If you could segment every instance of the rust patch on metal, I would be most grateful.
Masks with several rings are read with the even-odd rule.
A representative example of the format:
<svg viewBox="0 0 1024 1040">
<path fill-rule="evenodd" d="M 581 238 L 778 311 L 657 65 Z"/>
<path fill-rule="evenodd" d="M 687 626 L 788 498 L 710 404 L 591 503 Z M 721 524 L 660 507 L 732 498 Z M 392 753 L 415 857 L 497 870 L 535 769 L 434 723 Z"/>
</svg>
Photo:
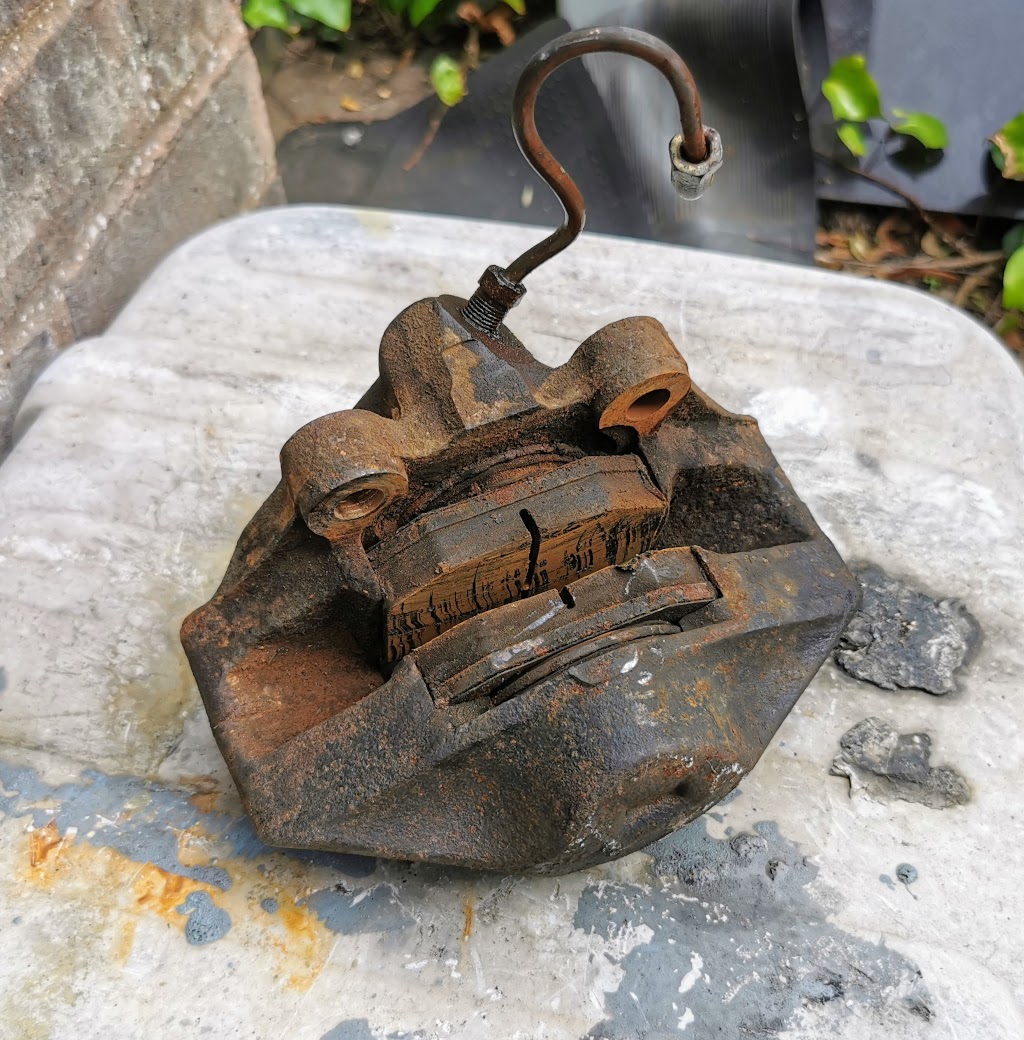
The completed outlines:
<svg viewBox="0 0 1024 1040">
<path fill-rule="evenodd" d="M 700 815 L 729 791 L 750 768 L 835 642 L 857 600 L 857 585 L 780 470 L 752 419 L 723 411 L 693 384 L 663 328 L 651 318 L 625 319 L 594 333 L 560 369 L 546 368 L 505 328 L 488 338 L 465 327 L 458 299 L 446 297 L 416 303 L 396 318 L 381 342 L 381 377 L 356 409 L 324 416 L 301 429 L 282 450 L 282 483 L 247 527 L 216 596 L 186 620 L 181 634 L 215 732 L 261 838 L 275 844 L 451 863 L 484 869 L 563 871 L 623 855 Z M 647 399 L 631 424 L 628 403 Z"/>
</svg>

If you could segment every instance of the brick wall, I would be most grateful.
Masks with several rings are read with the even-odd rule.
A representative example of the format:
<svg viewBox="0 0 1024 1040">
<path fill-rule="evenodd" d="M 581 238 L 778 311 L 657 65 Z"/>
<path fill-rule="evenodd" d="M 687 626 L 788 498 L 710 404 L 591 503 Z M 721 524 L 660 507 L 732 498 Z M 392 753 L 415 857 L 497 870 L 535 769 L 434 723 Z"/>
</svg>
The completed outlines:
<svg viewBox="0 0 1024 1040">
<path fill-rule="evenodd" d="M 236 6 L 228 0 L 0 0 L 0 455 L 6 450 L 12 417 L 31 380 L 62 346 L 102 330 L 146 274 L 176 244 L 214 221 L 268 201 L 282 201 L 256 64 Z"/>
</svg>

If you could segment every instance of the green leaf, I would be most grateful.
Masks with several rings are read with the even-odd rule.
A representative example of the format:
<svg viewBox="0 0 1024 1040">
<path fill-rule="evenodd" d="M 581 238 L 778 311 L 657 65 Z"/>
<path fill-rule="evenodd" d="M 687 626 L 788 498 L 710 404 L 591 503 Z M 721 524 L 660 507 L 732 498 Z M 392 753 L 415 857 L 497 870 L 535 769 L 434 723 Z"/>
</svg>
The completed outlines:
<svg viewBox="0 0 1024 1040">
<path fill-rule="evenodd" d="M 461 66 L 451 57 L 447 55 L 439 55 L 431 65 L 430 74 L 430 81 L 437 95 L 444 104 L 450 107 L 456 104 L 464 97 L 466 92 L 465 73 Z"/>
<path fill-rule="evenodd" d="M 516 15 L 525 16 L 527 10 L 525 0 L 504 0 L 504 2 Z"/>
<path fill-rule="evenodd" d="M 994 162 L 1004 178 L 1015 180 L 1024 180 L 1024 112 L 1020 112 L 989 138 L 992 144 L 991 154 Z"/>
<path fill-rule="evenodd" d="M 291 24 L 288 10 L 283 0 L 244 0 L 242 7 L 242 16 L 248 26 L 253 29 L 268 27 L 280 29 L 287 32 L 291 30 Z"/>
<path fill-rule="evenodd" d="M 948 144 L 948 134 L 945 124 L 935 116 L 922 112 L 907 112 L 900 109 L 893 109 L 893 115 L 902 122 L 891 124 L 891 128 L 894 132 L 917 139 L 925 148 L 934 149 L 945 149 Z"/>
<path fill-rule="evenodd" d="M 290 0 L 292 7 L 301 14 L 340 32 L 346 32 L 350 28 L 351 20 L 351 0 Z"/>
<path fill-rule="evenodd" d="M 1024 310 L 1024 247 L 1019 247 L 1011 255 L 1007 261 L 1003 275 L 1003 305 L 1009 309 Z"/>
<path fill-rule="evenodd" d="M 839 59 L 834 63 L 822 85 L 822 92 L 830 103 L 834 119 L 842 121 L 862 122 L 882 116 L 879 89 L 876 82 L 867 70 L 865 57 L 859 53 Z"/>
<path fill-rule="evenodd" d="M 409 20 L 414 27 L 419 26 L 440 4 L 442 0 L 413 0 L 409 7 Z"/>
<path fill-rule="evenodd" d="M 862 127 L 854 123 L 844 122 L 837 129 L 837 135 L 846 147 L 856 156 L 861 157 L 867 153 L 867 141 Z"/>
</svg>

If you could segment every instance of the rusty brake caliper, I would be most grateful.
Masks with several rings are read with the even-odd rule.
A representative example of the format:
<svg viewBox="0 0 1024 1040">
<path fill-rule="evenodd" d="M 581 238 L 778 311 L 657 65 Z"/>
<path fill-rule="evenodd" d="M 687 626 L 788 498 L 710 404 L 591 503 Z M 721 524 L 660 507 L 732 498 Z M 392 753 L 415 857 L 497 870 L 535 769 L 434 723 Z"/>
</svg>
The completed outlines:
<svg viewBox="0 0 1024 1040">
<path fill-rule="evenodd" d="M 273 845 L 343 851 L 504 871 L 564 872 L 627 854 L 693 819 L 725 796 L 751 767 L 836 642 L 857 599 L 855 582 L 782 473 L 752 418 L 725 412 L 691 383 L 685 363 L 660 323 L 649 317 L 626 318 L 597 331 L 558 369 L 540 364 L 503 323 L 530 272 L 575 240 L 585 223 L 583 197 L 536 133 L 533 102 L 544 79 L 565 60 L 606 49 L 643 58 L 664 73 L 680 102 L 681 132 L 670 144 L 673 181 L 686 198 L 698 198 L 722 162 L 719 135 L 701 123 L 698 92 L 683 61 L 662 42 L 634 30 L 601 28 L 568 34 L 547 45 L 529 63 L 516 91 L 514 129 L 524 154 L 565 205 L 563 226 L 506 268 L 489 267 L 469 302 L 448 295 L 419 301 L 394 318 L 380 345 L 380 377 L 354 409 L 323 416 L 300 429 L 281 450 L 282 481 L 247 526 L 215 597 L 185 620 L 181 637 L 223 753 L 261 838 Z"/>
</svg>

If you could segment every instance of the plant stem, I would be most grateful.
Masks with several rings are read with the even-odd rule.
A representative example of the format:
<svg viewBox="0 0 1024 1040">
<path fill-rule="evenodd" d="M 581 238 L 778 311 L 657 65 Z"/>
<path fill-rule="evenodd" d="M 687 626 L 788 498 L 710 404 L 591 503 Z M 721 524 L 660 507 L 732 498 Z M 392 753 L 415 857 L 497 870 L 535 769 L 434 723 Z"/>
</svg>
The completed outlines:
<svg viewBox="0 0 1024 1040">
<path fill-rule="evenodd" d="M 921 202 L 913 195 L 893 182 L 858 166 L 849 166 L 822 152 L 814 151 L 814 156 L 831 165 L 858 176 L 900 197 L 913 209 L 916 214 L 942 241 L 948 247 L 958 252 L 969 253 L 973 252 L 938 224 L 924 208 Z"/>
<path fill-rule="evenodd" d="M 960 256 L 937 259 L 923 254 L 904 260 L 885 263 L 868 263 L 857 261 L 844 261 L 844 268 L 858 268 L 871 271 L 881 276 L 904 273 L 915 270 L 949 272 L 956 272 L 1002 261 L 1007 257 L 1002 250 L 995 251 L 974 253 L 969 256 Z"/>
<path fill-rule="evenodd" d="M 424 137 L 415 151 L 403 165 L 403 172 L 410 172 L 420 161 L 432 142 L 448 110 L 447 106 L 441 104 L 439 108 L 431 117 Z"/>
</svg>

